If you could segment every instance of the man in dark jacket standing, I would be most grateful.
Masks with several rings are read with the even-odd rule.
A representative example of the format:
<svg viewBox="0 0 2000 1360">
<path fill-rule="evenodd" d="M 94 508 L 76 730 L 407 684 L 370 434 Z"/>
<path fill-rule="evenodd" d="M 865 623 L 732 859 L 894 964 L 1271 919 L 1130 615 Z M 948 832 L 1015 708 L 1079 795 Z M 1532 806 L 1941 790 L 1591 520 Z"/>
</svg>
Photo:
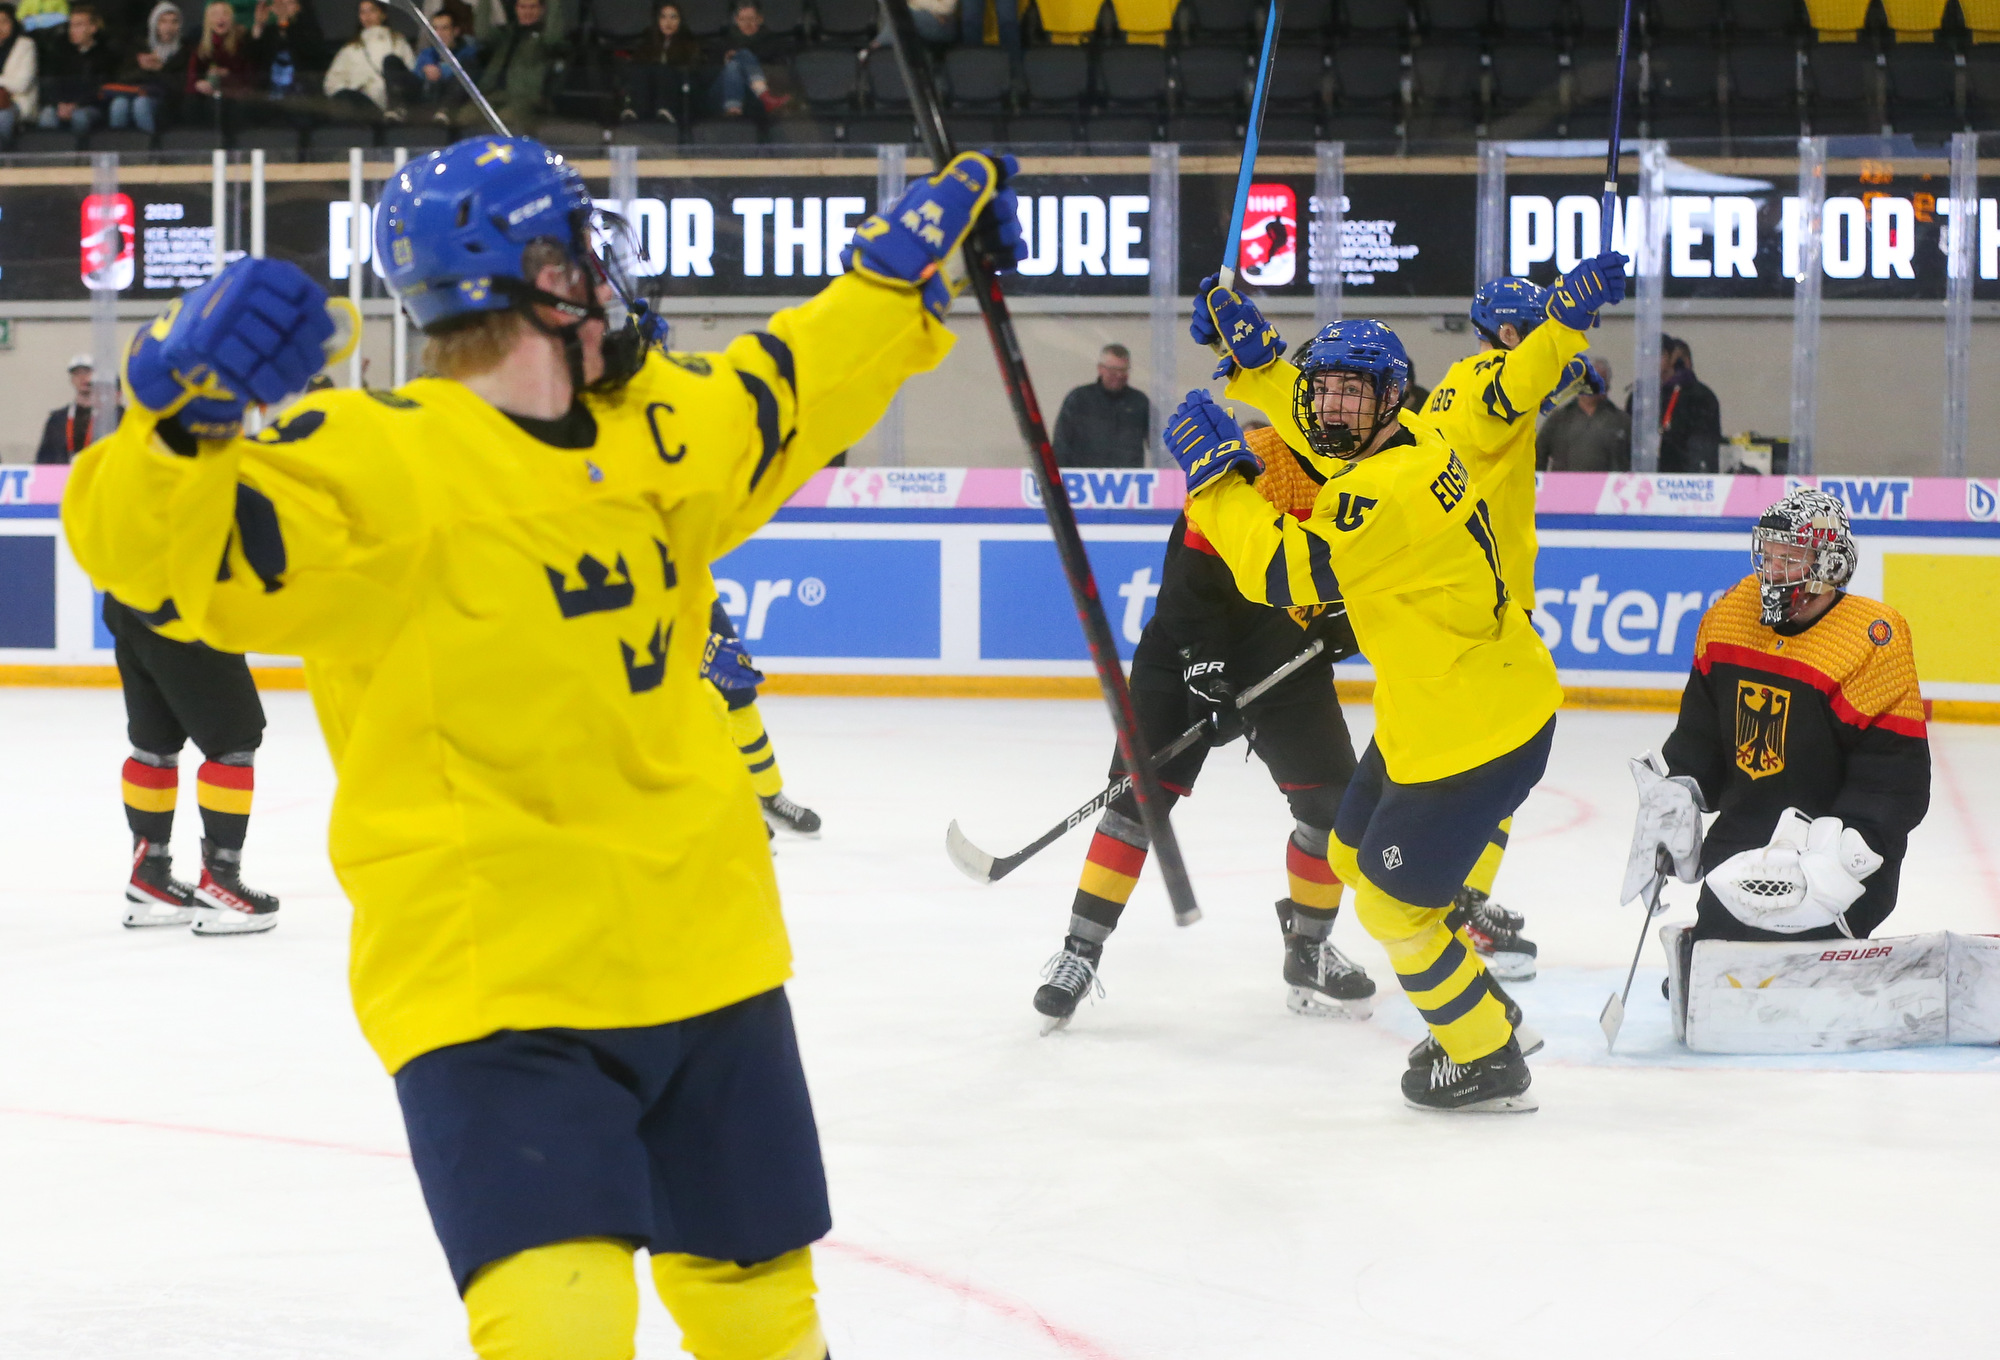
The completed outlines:
<svg viewBox="0 0 2000 1360">
<path fill-rule="evenodd" d="M 1124 345 L 1106 344 L 1099 356 L 1096 381 L 1073 389 L 1063 401 L 1051 440 L 1058 463 L 1062 467 L 1144 467 L 1147 448 L 1153 437 L 1150 403 L 1145 393 L 1129 385 L 1130 353 Z"/>
<path fill-rule="evenodd" d="M 71 402 L 51 412 L 46 422 L 36 458 L 38 464 L 66 465 L 96 437 L 93 428 L 93 395 L 94 361 L 89 353 L 79 353 L 71 357 L 67 374 L 74 390 Z"/>
<path fill-rule="evenodd" d="M 1659 472 L 1666 473 L 1713 473 L 1718 471 L 1722 435 L 1718 399 L 1713 391 L 1698 379 L 1692 366 L 1691 351 L 1686 342 L 1664 334 L 1661 339 L 1661 374 Z"/>
</svg>

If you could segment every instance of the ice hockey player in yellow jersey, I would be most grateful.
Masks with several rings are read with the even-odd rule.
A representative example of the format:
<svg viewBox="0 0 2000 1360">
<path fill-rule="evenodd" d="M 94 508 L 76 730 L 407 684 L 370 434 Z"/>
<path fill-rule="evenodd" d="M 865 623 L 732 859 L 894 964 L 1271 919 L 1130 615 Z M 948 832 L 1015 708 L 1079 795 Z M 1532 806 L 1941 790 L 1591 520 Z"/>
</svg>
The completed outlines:
<svg viewBox="0 0 2000 1360">
<path fill-rule="evenodd" d="M 1247 480 L 1262 471 L 1233 418 L 1204 391 L 1193 392 L 1168 422 L 1168 444 L 1188 475 L 1188 519 L 1222 555 L 1246 598 L 1280 606 L 1344 600 L 1359 645 L 1376 671 L 1376 732 L 1339 808 L 1328 856 L 1337 875 L 1355 887 L 1357 916 L 1387 952 L 1400 982 L 1433 1031 L 1402 1080 L 1404 1099 L 1417 1108 L 1444 1111 L 1532 1110 L 1529 1072 L 1508 1010 L 1451 914 L 1452 899 L 1497 824 L 1519 805 L 1545 768 L 1560 696 L 1552 660 L 1524 611 L 1509 602 L 1490 515 L 1462 460 L 1427 417 L 1398 411 L 1410 367 L 1399 338 L 1376 321 L 1336 322 L 1303 348 L 1296 366 L 1279 358 L 1269 327 L 1236 329 L 1216 313 L 1235 370 L 1228 392 L 1267 412 L 1290 445 L 1334 466 L 1305 520 L 1278 514 Z"/>
<path fill-rule="evenodd" d="M 300 654 L 338 777 L 330 854 L 354 910 L 351 987 L 364 1034 L 394 1077 L 423 1193 L 470 1319 L 472 1346 L 486 1360 L 609 1360 L 632 1356 L 638 1301 L 633 1250 L 648 1247 L 655 1285 L 698 1360 L 823 1360 L 809 1249 L 830 1223 L 817 1138 L 783 987 L 791 965 L 764 826 L 723 710 L 700 678 L 718 559 L 755 530 L 803 481 L 872 426 L 906 377 L 935 367 L 948 350 L 949 260 L 983 212 L 993 212 L 1005 251 L 1018 239 L 1008 159 L 964 154 L 858 229 L 842 278 L 716 355 L 656 352 L 664 327 L 635 303 L 623 224 L 597 211 L 577 171 L 532 140 L 477 137 L 405 165 L 390 180 L 377 216 L 375 248 L 391 287 L 427 336 L 427 377 L 397 390 L 315 393 L 252 439 L 240 435 L 243 406 L 300 391 L 324 362 L 325 294 L 295 265 L 257 259 L 234 264 L 140 333 L 127 357 L 125 419 L 79 460 L 64 506 L 66 532 L 85 570 L 157 627 L 230 649 Z"/>
<path fill-rule="evenodd" d="M 1501 277 L 1479 286 L 1470 305 L 1470 319 L 1479 341 L 1479 351 L 1454 363 L 1433 389 L 1423 409 L 1462 458 L 1491 511 L 1510 597 L 1532 613 L 1537 552 L 1535 448 L 1537 419 L 1579 388 L 1602 393 L 1603 382 L 1583 352 L 1589 344 L 1585 329 L 1549 317 L 1549 291 L 1524 278 Z M 1457 898 L 1470 938 L 1496 978 L 1526 981 L 1536 973 L 1536 946 L 1524 936 L 1525 919 L 1493 902 L 1490 895 L 1511 830 L 1511 819 L 1497 828 Z"/>
</svg>

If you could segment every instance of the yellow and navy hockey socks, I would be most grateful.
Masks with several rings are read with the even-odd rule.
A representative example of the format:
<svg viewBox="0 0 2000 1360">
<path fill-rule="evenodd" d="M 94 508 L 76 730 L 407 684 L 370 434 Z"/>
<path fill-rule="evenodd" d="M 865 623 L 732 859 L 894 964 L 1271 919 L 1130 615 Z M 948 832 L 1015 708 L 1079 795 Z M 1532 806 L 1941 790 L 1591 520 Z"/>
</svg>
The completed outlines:
<svg viewBox="0 0 2000 1360">
<path fill-rule="evenodd" d="M 1466 886 L 1485 896 L 1490 896 L 1497 873 L 1508 844 L 1513 819 L 1509 817 L 1501 822 L 1491 835 L 1474 868 L 1465 881 Z"/>
<path fill-rule="evenodd" d="M 240 851 L 244 844 L 254 791 L 253 752 L 240 752 L 202 763 L 198 771 L 197 791 L 206 842 L 219 849 Z"/>
<path fill-rule="evenodd" d="M 736 743 L 749 771 L 755 793 L 761 798 L 773 797 L 782 789 L 783 779 L 776 757 L 753 697 L 752 701 L 729 710 L 729 722 L 732 738 Z"/>
<path fill-rule="evenodd" d="M 683 1333 L 683 1348 L 698 1360 L 823 1360 L 828 1349 L 817 1314 L 810 1249 L 802 1248 L 770 1260 L 748 1264 L 677 1254 L 653 1255 L 652 1270 L 658 1294 Z"/>
<path fill-rule="evenodd" d="M 177 757 L 135 750 L 124 763 L 122 774 L 122 795 L 129 827 L 135 840 L 143 840 L 163 848 L 170 843 L 178 790 Z"/>
<path fill-rule="evenodd" d="M 480 1360 L 632 1360 L 639 1307 L 632 1246 L 612 1239 L 578 1239 L 525 1250 L 480 1269 L 464 1293 L 471 1343 Z"/>
</svg>

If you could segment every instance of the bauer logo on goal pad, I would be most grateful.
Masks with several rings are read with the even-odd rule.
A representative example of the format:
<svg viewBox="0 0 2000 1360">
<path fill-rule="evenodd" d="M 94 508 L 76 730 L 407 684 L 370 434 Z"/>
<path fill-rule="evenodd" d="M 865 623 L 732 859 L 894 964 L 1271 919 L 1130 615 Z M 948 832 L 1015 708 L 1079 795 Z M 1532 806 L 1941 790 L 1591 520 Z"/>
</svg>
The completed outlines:
<svg viewBox="0 0 2000 1360">
<path fill-rule="evenodd" d="M 1243 282 L 1264 288 L 1292 284 L 1297 273 L 1297 205 L 1295 192 L 1289 185 L 1267 183 L 1251 185 L 1247 198 L 1240 240 L 1239 273 Z"/>
</svg>

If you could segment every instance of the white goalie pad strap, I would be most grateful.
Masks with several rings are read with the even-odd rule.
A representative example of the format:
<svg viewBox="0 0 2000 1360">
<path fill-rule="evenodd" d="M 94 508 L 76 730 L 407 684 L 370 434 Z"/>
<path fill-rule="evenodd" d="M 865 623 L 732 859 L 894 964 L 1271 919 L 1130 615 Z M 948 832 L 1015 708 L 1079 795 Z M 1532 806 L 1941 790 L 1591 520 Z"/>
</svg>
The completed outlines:
<svg viewBox="0 0 2000 1360">
<path fill-rule="evenodd" d="M 1684 1042 L 1695 1052 L 1781 1054 L 1907 1047 L 1948 1043 L 1950 948 L 1948 932 L 1929 934 L 1868 940 L 1801 943 L 1704 941 L 1695 944 L 1687 978 L 1688 1000 Z M 1988 960 L 2000 974 L 2000 955 Z M 1991 1012 L 2000 1021 L 2000 1003 Z"/>
</svg>

